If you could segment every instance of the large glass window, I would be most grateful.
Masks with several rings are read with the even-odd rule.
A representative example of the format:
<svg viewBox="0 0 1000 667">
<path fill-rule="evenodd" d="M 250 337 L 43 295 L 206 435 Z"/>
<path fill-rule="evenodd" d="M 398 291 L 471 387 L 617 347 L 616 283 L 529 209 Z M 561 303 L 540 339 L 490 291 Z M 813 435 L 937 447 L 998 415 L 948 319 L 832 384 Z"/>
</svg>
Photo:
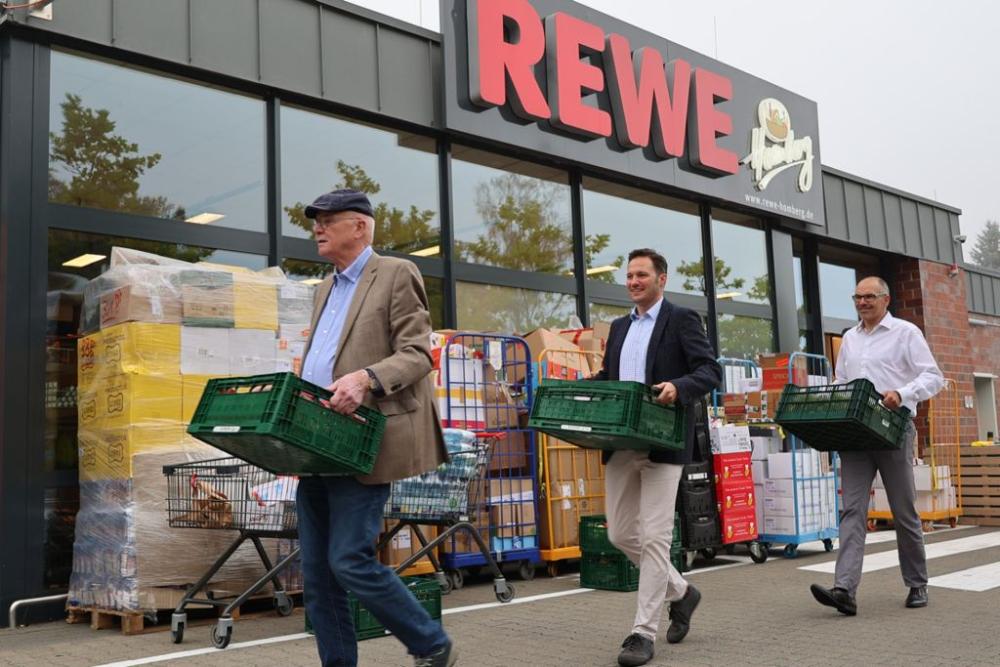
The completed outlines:
<svg viewBox="0 0 1000 667">
<path fill-rule="evenodd" d="M 453 151 L 452 174 L 454 213 L 454 248 L 456 260 L 523 271 L 568 274 L 573 270 L 573 237 L 571 219 L 570 189 L 566 172 L 499 155 L 456 146 Z"/>
<path fill-rule="evenodd" d="M 851 298 L 857 283 L 857 274 L 854 268 L 832 264 L 820 261 L 819 271 L 820 277 L 821 311 L 824 318 L 831 317 L 852 320 L 857 320 L 857 312 L 854 307 Z"/>
<path fill-rule="evenodd" d="M 49 166 L 49 200 L 57 203 L 124 212 L 264 232 L 266 207 L 265 108 L 261 100 L 68 53 L 53 51 L 51 60 Z"/>
<path fill-rule="evenodd" d="M 565 327 L 570 318 L 576 314 L 576 301 L 574 295 L 537 291 L 486 284 L 459 282 L 457 286 L 457 327 L 464 330 L 520 334 L 526 333 L 538 327 Z"/>
<path fill-rule="evenodd" d="M 635 248 L 651 247 L 664 255 L 668 263 L 667 291 L 704 295 L 703 267 L 700 219 L 696 204 L 633 188 L 588 178 L 584 180 L 583 213 L 585 229 L 585 251 L 588 278 L 624 285 L 628 252 Z"/>
<path fill-rule="evenodd" d="M 717 209 L 712 211 L 713 219 L 713 241 L 715 256 L 715 266 L 716 296 L 717 300 L 763 304 L 770 304 L 770 294 L 765 231 L 749 225 L 757 224 L 752 218 Z"/>
<path fill-rule="evenodd" d="M 758 354 L 773 351 L 773 326 L 770 320 L 759 318 L 727 314 L 719 314 L 718 319 L 718 332 L 720 352 L 721 356 L 733 358 L 742 358 L 756 360 Z"/>
<path fill-rule="evenodd" d="M 604 322 L 609 323 L 618 318 L 627 315 L 632 309 L 630 306 L 595 303 L 590 303 L 589 319 L 592 324 L 596 322 Z"/>
<path fill-rule="evenodd" d="M 283 234 L 294 237 L 312 238 L 312 222 L 304 217 L 304 207 L 319 195 L 334 189 L 348 187 L 364 191 L 373 202 L 376 224 L 374 246 L 378 249 L 423 256 L 440 256 L 439 183 L 435 140 L 420 135 L 390 130 L 285 106 L 281 112 L 281 154 Z"/>
</svg>

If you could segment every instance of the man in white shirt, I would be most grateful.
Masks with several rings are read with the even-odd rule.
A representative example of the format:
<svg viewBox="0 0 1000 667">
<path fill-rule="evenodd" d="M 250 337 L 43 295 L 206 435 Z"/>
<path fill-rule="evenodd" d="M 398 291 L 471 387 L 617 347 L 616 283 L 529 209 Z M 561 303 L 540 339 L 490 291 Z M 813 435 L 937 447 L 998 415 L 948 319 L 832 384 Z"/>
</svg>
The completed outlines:
<svg viewBox="0 0 1000 667">
<path fill-rule="evenodd" d="M 869 492 L 877 470 L 881 475 L 894 519 L 901 572 L 909 593 L 904 604 L 908 608 L 926 607 L 927 603 L 927 571 L 921 523 L 915 506 L 916 494 L 912 470 L 916 433 L 912 420 L 908 420 L 901 449 L 882 451 L 845 451 L 841 453 L 843 506 L 839 531 L 840 543 L 833 588 L 829 589 L 813 584 L 810 589 L 817 601 L 851 617 L 857 613 L 855 594 L 860 581 L 864 553 Z M 944 385 L 944 379 L 919 328 L 910 322 L 895 318 L 887 311 L 890 300 L 888 285 L 879 277 L 868 277 L 858 283 L 853 298 L 861 323 L 845 332 L 836 363 L 836 380 L 838 384 L 861 378 L 869 379 L 883 398 L 884 405 L 892 409 L 907 407 L 911 416 L 916 413 L 917 403 L 933 397 Z"/>
</svg>

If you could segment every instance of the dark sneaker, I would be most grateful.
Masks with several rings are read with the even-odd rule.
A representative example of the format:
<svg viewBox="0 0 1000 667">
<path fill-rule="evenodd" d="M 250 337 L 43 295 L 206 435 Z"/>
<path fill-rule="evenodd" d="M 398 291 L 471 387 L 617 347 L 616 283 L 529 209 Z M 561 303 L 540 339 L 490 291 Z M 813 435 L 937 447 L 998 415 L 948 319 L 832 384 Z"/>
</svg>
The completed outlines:
<svg viewBox="0 0 1000 667">
<path fill-rule="evenodd" d="M 668 643 L 675 644 L 683 640 L 689 631 L 691 618 L 701 599 L 701 594 L 694 586 L 689 584 L 686 592 L 682 599 L 670 603 L 669 616 L 671 623 L 667 631 L 666 636 Z"/>
<path fill-rule="evenodd" d="M 919 608 L 926 607 L 928 603 L 928 596 L 926 586 L 911 587 L 905 602 L 905 606 L 908 608 Z"/>
<path fill-rule="evenodd" d="M 643 665 L 649 662 L 654 657 L 654 643 L 651 639 L 639 634 L 633 633 L 626 638 L 622 645 L 622 650 L 618 657 L 618 663 L 624 667 L 633 667 Z"/>
<path fill-rule="evenodd" d="M 431 655 L 423 657 L 417 657 L 415 660 L 415 667 L 451 667 L 457 663 L 457 651 L 453 648 L 453 644 L 450 640 L 448 644 Z"/>
<path fill-rule="evenodd" d="M 815 599 L 822 604 L 828 606 L 836 608 L 841 613 L 850 616 L 856 615 L 857 611 L 856 601 L 850 593 L 844 589 L 836 587 L 829 589 L 813 584 L 810 589 Z"/>
</svg>

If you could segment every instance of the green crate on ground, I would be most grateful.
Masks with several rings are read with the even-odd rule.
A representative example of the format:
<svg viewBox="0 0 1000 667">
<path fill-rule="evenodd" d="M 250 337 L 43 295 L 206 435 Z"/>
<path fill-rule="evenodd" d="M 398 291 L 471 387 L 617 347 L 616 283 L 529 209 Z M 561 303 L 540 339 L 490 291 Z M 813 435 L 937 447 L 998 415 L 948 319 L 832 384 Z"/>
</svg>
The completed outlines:
<svg viewBox="0 0 1000 667">
<path fill-rule="evenodd" d="M 580 587 L 604 590 L 621 591 L 634 591 L 638 589 L 639 577 L 639 569 L 633 565 L 623 553 L 589 553 L 585 551 L 581 555 L 580 578 Z"/>
<path fill-rule="evenodd" d="M 604 553 L 621 553 L 610 541 L 608 535 L 606 515 L 600 515 L 580 516 L 579 531 L 580 547 L 582 551 L 595 554 Z"/>
<path fill-rule="evenodd" d="M 354 475 L 371 473 L 385 427 L 385 417 L 377 411 L 360 406 L 354 415 L 341 415 L 319 403 L 330 397 L 331 393 L 288 372 L 238 378 L 219 378 L 210 380 L 188 428 L 189 434 L 228 453 L 276 474 L 335 474 Z"/>
<path fill-rule="evenodd" d="M 866 451 L 899 449 L 902 445 L 909 414 L 905 408 L 890 410 L 880 403 L 881 397 L 869 380 L 859 379 L 845 384 L 808 387 L 785 385 L 774 420 L 785 429 L 798 437 L 807 445 L 822 451 Z"/>
<path fill-rule="evenodd" d="M 664 406 L 654 401 L 655 392 L 643 383 L 619 381 L 546 381 L 537 389 L 528 423 L 529 427 L 582 447 L 613 450 L 623 449 L 646 450 L 683 450 L 685 446 L 685 427 L 684 410 L 677 406 Z"/>
<path fill-rule="evenodd" d="M 433 619 L 441 621 L 442 613 L 441 590 L 439 583 L 435 579 L 418 577 L 402 577 L 404 582 L 417 600 Z M 360 605 L 353 594 L 349 594 L 349 603 L 354 623 L 356 637 L 358 641 L 385 636 L 390 634 L 367 609 Z M 305 618 L 305 631 L 309 633 L 315 632 L 307 614 Z"/>
</svg>

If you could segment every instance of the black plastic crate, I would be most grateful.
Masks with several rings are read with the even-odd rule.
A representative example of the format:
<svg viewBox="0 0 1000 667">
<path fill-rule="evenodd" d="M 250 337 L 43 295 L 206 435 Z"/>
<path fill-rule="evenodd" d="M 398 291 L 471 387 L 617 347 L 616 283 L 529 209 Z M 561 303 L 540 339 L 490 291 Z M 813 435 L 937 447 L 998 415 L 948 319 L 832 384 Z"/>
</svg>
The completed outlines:
<svg viewBox="0 0 1000 667">
<path fill-rule="evenodd" d="M 845 384 L 808 387 L 786 385 L 782 393 L 775 419 L 784 429 L 798 437 L 806 444 L 820 451 L 858 451 L 891 450 L 901 448 L 910 412 L 905 408 L 890 410 L 880 403 L 882 398 L 869 380 L 859 379 Z"/>
<path fill-rule="evenodd" d="M 685 416 L 683 408 L 675 405 L 665 406 L 654 401 L 655 392 L 643 383 L 620 381 L 561 381 L 547 380 L 537 389 L 528 423 L 529 427 L 582 447 L 610 450 L 683 450 L 685 446 Z"/>
<path fill-rule="evenodd" d="M 700 516 L 681 516 L 682 527 L 683 545 L 686 550 L 693 551 L 721 545 L 721 535 L 719 519 L 717 512 L 714 512 Z"/>
<path fill-rule="evenodd" d="M 717 512 L 717 508 L 713 484 L 708 483 L 685 487 L 680 487 L 678 492 L 679 508 L 683 519 L 713 514 Z"/>
</svg>

